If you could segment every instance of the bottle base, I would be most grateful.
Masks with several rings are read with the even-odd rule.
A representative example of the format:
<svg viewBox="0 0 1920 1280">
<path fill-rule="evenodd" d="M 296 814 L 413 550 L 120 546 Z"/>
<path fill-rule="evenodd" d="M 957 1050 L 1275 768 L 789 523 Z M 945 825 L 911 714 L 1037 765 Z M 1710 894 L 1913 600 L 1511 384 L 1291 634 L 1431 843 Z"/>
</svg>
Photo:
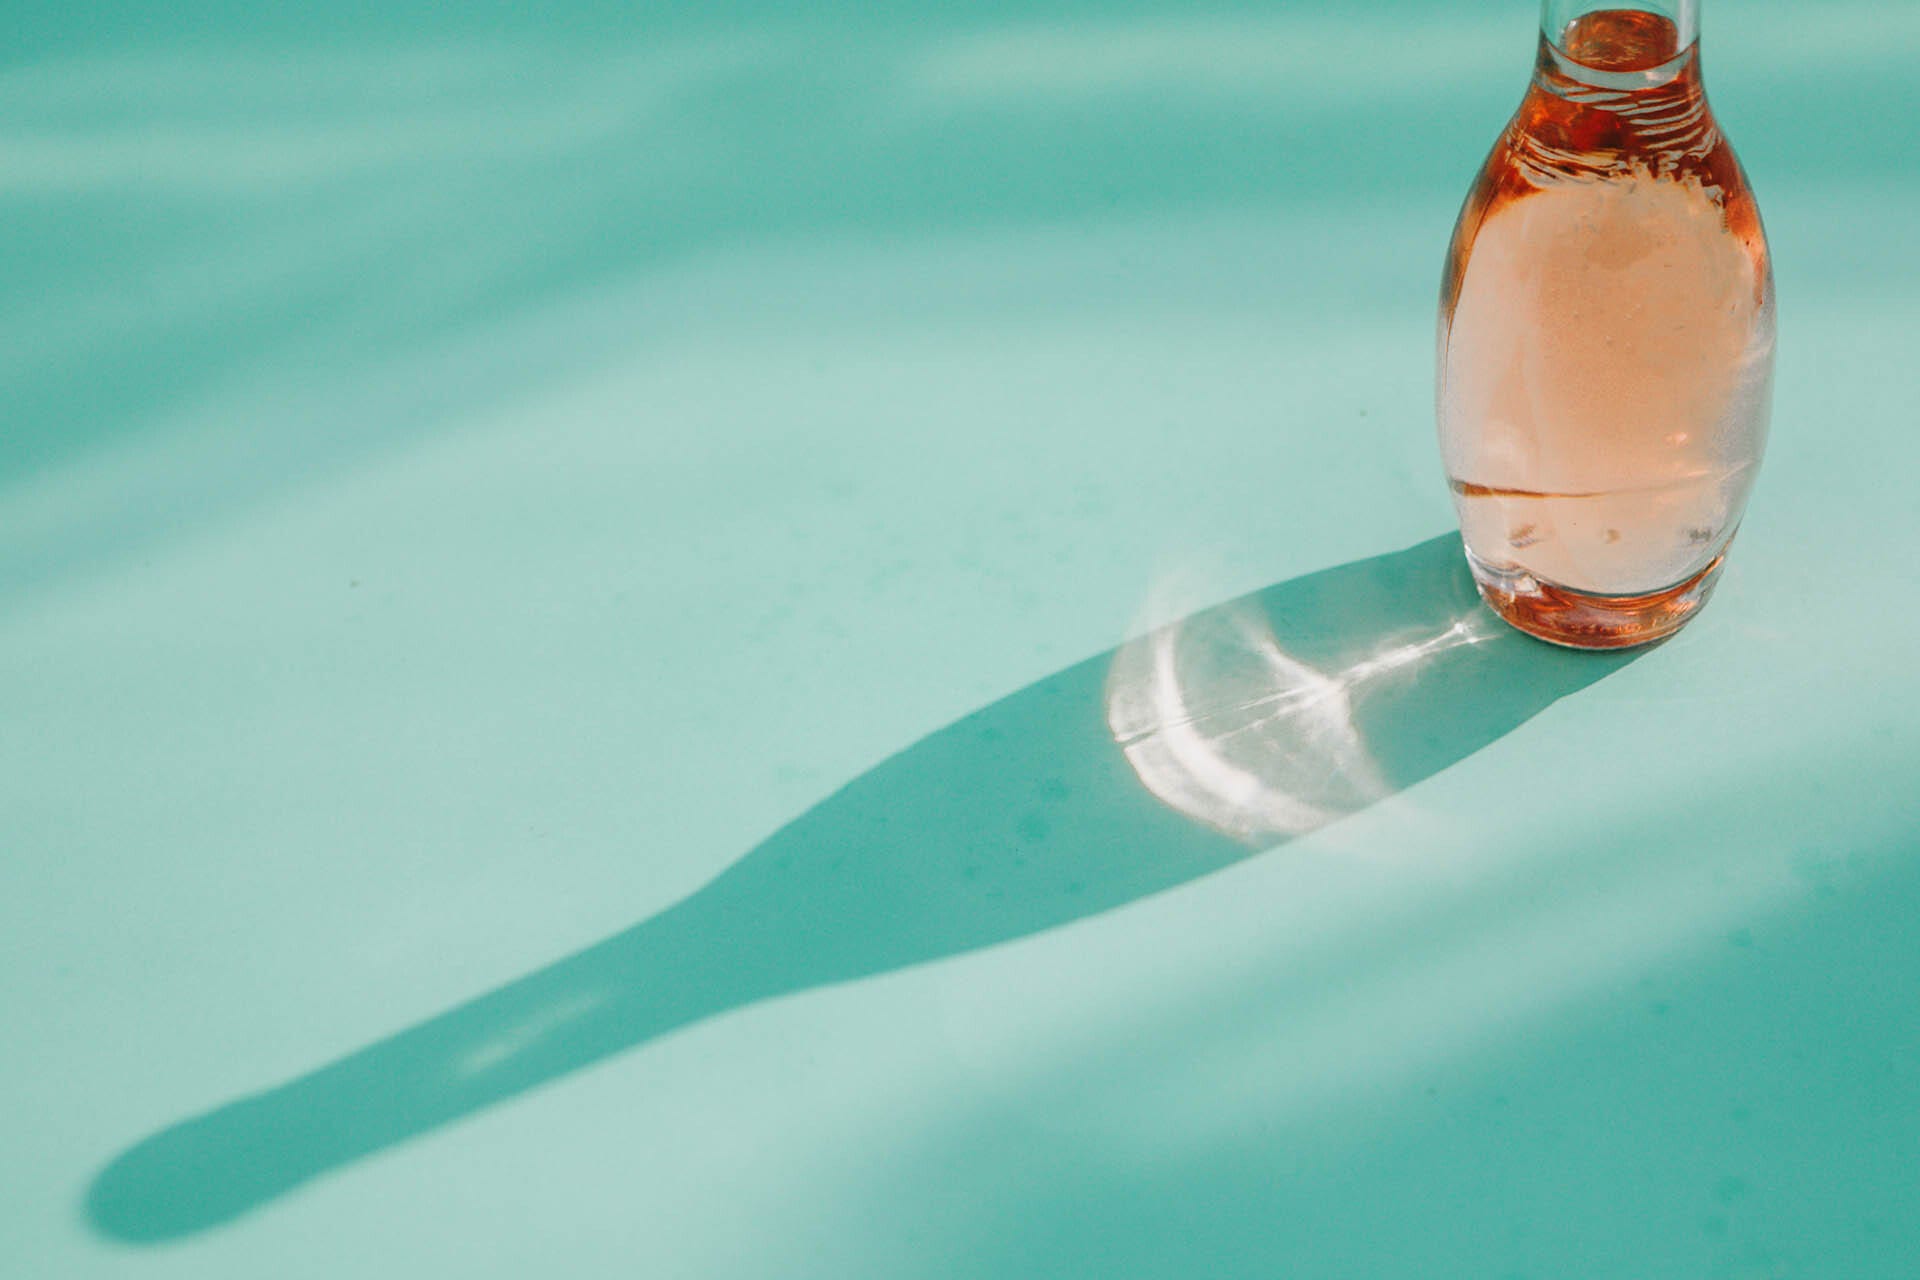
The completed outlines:
<svg viewBox="0 0 1920 1280">
<path fill-rule="evenodd" d="M 1608 596 L 1585 593 L 1540 580 L 1518 567 L 1499 568 L 1485 563 L 1469 553 L 1468 559 L 1480 596 L 1499 617 L 1522 632 L 1553 645 L 1582 650 L 1617 650 L 1657 643 L 1680 629 L 1705 604 L 1721 572 L 1724 553 L 1687 580 L 1658 592 L 1631 596 Z"/>
</svg>

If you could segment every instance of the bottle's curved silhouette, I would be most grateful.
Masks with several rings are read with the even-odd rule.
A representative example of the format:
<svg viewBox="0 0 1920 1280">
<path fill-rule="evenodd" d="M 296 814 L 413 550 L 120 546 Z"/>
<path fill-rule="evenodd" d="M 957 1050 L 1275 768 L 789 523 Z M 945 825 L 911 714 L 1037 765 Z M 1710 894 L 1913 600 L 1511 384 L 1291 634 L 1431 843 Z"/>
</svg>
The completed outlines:
<svg viewBox="0 0 1920 1280">
<path fill-rule="evenodd" d="M 1538 647 L 1504 629 L 1471 626 L 1479 610 L 1452 534 L 1404 550 L 1308 575 L 1194 615 L 1163 629 L 1165 661 L 1141 672 L 1134 645 L 1061 670 L 905 748 L 787 824 L 694 894 L 646 921 L 309 1073 L 162 1129 L 119 1153 L 88 1187 L 83 1212 L 98 1233 L 128 1243 L 159 1243 L 215 1227 L 351 1162 L 413 1139 L 680 1028 L 755 1002 L 1028 937 L 1193 881 L 1437 773 L 1620 665 Z M 1222 794 L 1178 785 L 1179 768 L 1232 769 L 1251 785 L 1237 818 L 1222 811 Z M 1218 749 L 1155 752 L 1171 732 L 1204 738 Z M 1141 695 L 1179 694 L 1170 716 L 1141 716 Z M 1323 696 L 1338 684 L 1341 727 L 1330 747 Z M 1271 681 L 1253 680 L 1248 656 L 1267 658 Z M 1269 820 L 1284 799 L 1287 822 Z"/>
<path fill-rule="evenodd" d="M 1774 342 L 1774 301 L 1769 251 L 1748 180 L 1708 104 L 1701 77 L 1696 0 L 1672 0 L 1672 13 L 1546 0 L 1535 75 L 1525 99 L 1484 165 L 1459 217 L 1446 265 L 1440 311 L 1437 409 L 1442 450 L 1469 558 L 1482 595 L 1510 623 L 1545 640 L 1580 648 L 1625 647 L 1660 639 L 1687 622 L 1711 591 L 1752 487 L 1768 429 Z"/>
</svg>

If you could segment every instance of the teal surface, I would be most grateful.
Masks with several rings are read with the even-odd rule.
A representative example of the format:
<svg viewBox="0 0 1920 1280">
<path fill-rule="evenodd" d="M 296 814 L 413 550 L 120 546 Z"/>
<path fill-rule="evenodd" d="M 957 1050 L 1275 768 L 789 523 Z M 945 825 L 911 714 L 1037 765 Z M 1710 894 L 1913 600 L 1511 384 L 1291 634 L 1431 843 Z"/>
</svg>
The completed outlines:
<svg viewBox="0 0 1920 1280">
<path fill-rule="evenodd" d="M 1746 525 L 1713 604 L 1674 641 L 1630 659 L 1567 655 L 1498 629 L 1470 600 L 1431 435 L 1432 322 L 1441 253 L 1462 191 L 1525 84 L 1535 21 L 1526 3 L 781 5 L 399 3 L 15 6 L 0 63 L 0 671 L 0 1277 L 301 1276 L 1899 1278 L 1920 1254 L 1920 506 L 1918 162 L 1920 8 L 1715 2 L 1704 15 L 1708 83 L 1768 217 L 1782 310 L 1774 439 Z M 1166 664 L 1229 690 L 1283 678 L 1285 697 L 1215 742 L 1242 770 L 1170 777 L 1120 695 L 1164 692 Z M 1192 724 L 1247 710 L 1223 693 Z"/>
</svg>

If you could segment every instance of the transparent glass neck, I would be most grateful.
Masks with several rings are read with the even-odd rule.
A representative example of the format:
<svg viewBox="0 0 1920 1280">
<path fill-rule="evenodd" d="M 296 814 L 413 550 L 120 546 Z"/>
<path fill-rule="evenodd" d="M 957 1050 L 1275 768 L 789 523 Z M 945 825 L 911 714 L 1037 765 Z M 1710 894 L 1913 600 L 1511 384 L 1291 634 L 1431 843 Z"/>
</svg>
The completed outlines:
<svg viewBox="0 0 1920 1280">
<path fill-rule="evenodd" d="M 1669 20 L 1677 31 L 1676 49 L 1685 50 L 1697 40 L 1699 32 L 1699 0 L 1542 0 L 1541 29 L 1549 41 L 1557 47 L 1562 47 L 1565 34 L 1570 26 L 1584 16 L 1601 11 L 1632 12 L 1656 15 Z"/>
</svg>

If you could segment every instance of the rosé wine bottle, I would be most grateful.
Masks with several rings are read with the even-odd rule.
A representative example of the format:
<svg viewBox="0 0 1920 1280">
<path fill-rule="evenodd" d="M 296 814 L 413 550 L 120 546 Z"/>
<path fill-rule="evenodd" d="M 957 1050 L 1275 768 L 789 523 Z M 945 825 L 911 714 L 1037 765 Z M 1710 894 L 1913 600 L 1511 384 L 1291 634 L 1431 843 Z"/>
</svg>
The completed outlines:
<svg viewBox="0 0 1920 1280">
<path fill-rule="evenodd" d="M 1484 600 L 1509 623 L 1541 639 L 1576 648 L 1619 648 L 1656 641 L 1679 629 L 1706 600 L 1740 520 L 1768 434 L 1774 340 L 1773 277 L 1760 217 L 1743 171 L 1709 108 L 1699 72 L 1697 0 L 1645 0 L 1647 8 L 1602 8 L 1572 0 L 1545 0 L 1537 65 L 1530 90 L 1475 181 L 1454 231 L 1440 299 L 1437 407 L 1440 441 L 1471 568 Z"/>
</svg>

